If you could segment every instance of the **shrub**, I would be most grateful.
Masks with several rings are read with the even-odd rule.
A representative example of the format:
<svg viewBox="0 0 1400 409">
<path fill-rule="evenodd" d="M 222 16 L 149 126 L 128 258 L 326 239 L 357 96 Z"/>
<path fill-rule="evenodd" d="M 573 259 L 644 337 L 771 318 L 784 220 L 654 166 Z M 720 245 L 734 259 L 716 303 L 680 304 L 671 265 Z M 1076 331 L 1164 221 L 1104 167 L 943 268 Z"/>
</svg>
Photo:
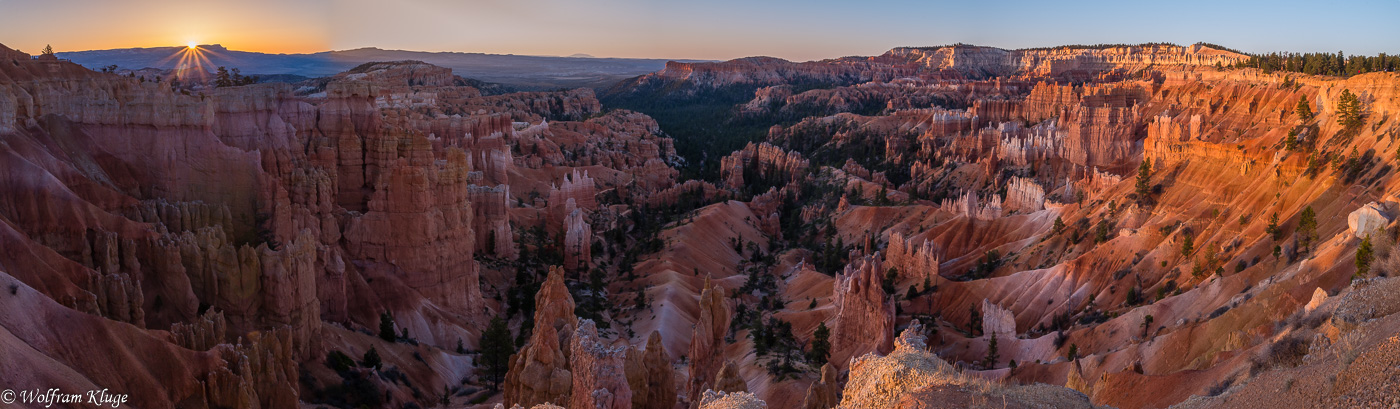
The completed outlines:
<svg viewBox="0 0 1400 409">
<path fill-rule="evenodd" d="M 1359 277 L 1363 277 L 1368 274 L 1373 260 L 1374 254 L 1371 241 L 1371 237 L 1368 234 L 1361 242 L 1355 254 L 1355 263 L 1357 270 L 1355 275 Z"/>
<path fill-rule="evenodd" d="M 327 366 L 338 373 L 344 373 L 349 371 L 349 369 L 355 366 L 354 360 L 344 353 L 338 350 L 332 350 L 327 353 L 326 364 Z"/>
<path fill-rule="evenodd" d="M 1253 372 L 1279 367 L 1295 367 L 1302 364 L 1304 357 L 1309 353 L 1309 343 L 1300 336 L 1295 334 L 1286 337 L 1272 344 L 1259 356 L 1255 358 L 1252 367 Z"/>
<path fill-rule="evenodd" d="M 380 369 L 382 365 L 382 359 L 377 350 L 377 349 L 373 347 L 364 354 L 362 360 L 363 366 L 369 368 Z"/>
<path fill-rule="evenodd" d="M 390 342 L 397 342 L 398 335 L 395 329 L 395 323 L 393 317 L 387 310 L 381 313 L 379 328 L 379 337 L 384 340 Z"/>
</svg>

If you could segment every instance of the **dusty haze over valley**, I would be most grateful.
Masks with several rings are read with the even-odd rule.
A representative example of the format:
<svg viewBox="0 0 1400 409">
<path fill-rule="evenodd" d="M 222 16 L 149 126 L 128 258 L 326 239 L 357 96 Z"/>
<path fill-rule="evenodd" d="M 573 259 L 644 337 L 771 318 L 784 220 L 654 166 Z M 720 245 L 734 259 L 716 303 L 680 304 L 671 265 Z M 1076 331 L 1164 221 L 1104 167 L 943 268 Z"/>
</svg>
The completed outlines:
<svg viewBox="0 0 1400 409">
<path fill-rule="evenodd" d="M 1400 11 L 1400 4 L 1369 2 L 1334 5 L 1360 17 L 1302 41 L 1291 32 L 1303 19 L 1226 4 L 1192 22 L 1117 27 L 1142 5 L 1107 12 L 1088 2 L 1069 6 L 1103 24 L 1059 28 L 1027 17 L 1036 4 L 1011 4 L 1001 11 L 967 5 L 767 3 L 690 10 L 649 3 L 467 2 L 293 2 L 280 8 L 257 0 L 234 11 L 142 0 L 121 9 L 84 0 L 84 13 L 27 0 L 0 2 L 0 169 L 0 408 L 411 408 L 538 409 L 1189 408 L 1400 407 L 1400 56 L 1392 55 L 1395 27 L 1368 22 Z M 755 20 L 773 12 L 815 23 L 805 26 Z M 1054 9 L 1040 15 L 1063 26 L 1072 15 Z M 866 54 L 809 56 L 824 50 L 870 49 Z M 945 17 L 916 22 L 890 10 Z M 1207 24 L 1223 15 L 1236 26 Z"/>
</svg>

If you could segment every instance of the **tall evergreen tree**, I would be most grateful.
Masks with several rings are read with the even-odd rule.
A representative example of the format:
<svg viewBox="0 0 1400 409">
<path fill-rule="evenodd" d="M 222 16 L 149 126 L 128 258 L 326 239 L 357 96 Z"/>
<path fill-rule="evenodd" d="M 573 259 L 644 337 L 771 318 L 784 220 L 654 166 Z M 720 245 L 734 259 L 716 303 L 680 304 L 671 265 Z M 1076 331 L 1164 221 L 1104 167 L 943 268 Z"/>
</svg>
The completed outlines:
<svg viewBox="0 0 1400 409">
<path fill-rule="evenodd" d="M 1344 89 L 1338 101 L 1337 108 L 1338 124 L 1350 129 L 1358 127 L 1363 124 L 1359 98 L 1348 89 Z"/>
<path fill-rule="evenodd" d="M 491 386 L 492 390 L 498 390 L 501 383 L 508 369 L 510 356 L 516 352 L 511 333 L 505 322 L 500 317 L 493 317 L 487 328 L 483 333 L 480 340 L 481 354 L 480 368 L 482 369 L 482 376 Z"/>
<path fill-rule="evenodd" d="M 226 87 L 231 86 L 234 84 L 229 72 L 224 66 L 219 66 L 216 71 L 215 82 L 215 87 Z"/>
<path fill-rule="evenodd" d="M 1188 232 L 1184 234 L 1181 250 L 1181 255 L 1189 257 L 1194 249 L 1193 236 Z"/>
<path fill-rule="evenodd" d="M 1150 204 L 1152 189 L 1150 184 L 1151 164 L 1151 160 L 1145 157 L 1139 166 L 1136 184 L 1136 191 L 1139 204 Z"/>
<path fill-rule="evenodd" d="M 1313 116 L 1310 103 L 1306 95 L 1301 95 L 1296 107 L 1295 110 L 1300 120 L 1304 122 L 1310 121 Z"/>
<path fill-rule="evenodd" d="M 831 345 L 829 340 L 830 332 L 829 328 L 822 321 L 814 332 L 810 350 L 808 356 L 814 367 L 819 367 L 828 362 Z"/>
<path fill-rule="evenodd" d="M 999 360 L 997 333 L 994 332 L 991 336 L 988 346 L 987 354 L 983 361 L 983 366 L 988 369 L 995 369 Z"/>
<path fill-rule="evenodd" d="M 1307 206 L 1302 212 L 1300 216 L 1300 220 L 1297 229 L 1299 246 L 1310 253 L 1311 245 L 1313 239 L 1315 235 L 1317 225 L 1315 213 L 1311 206 Z"/>
</svg>

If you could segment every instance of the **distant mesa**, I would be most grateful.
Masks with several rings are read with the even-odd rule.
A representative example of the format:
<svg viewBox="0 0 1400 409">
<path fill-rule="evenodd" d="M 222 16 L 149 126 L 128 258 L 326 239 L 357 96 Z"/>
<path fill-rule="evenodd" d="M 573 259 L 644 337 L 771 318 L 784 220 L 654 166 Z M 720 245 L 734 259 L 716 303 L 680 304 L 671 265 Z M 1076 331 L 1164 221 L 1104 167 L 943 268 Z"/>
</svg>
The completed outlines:
<svg viewBox="0 0 1400 409">
<path fill-rule="evenodd" d="M 667 59 L 599 58 L 585 54 L 575 54 L 567 57 L 391 50 L 372 47 L 311 53 L 277 54 L 232 50 L 218 44 L 198 45 L 212 67 L 239 68 L 242 73 L 266 78 L 276 75 L 291 75 L 311 78 L 332 76 L 368 62 L 415 60 L 452 69 L 455 75 L 501 84 L 520 90 L 542 90 L 564 88 L 603 88 L 624 79 L 651 73 L 665 68 Z M 137 70 L 148 68 L 166 70 L 175 68 L 180 59 L 170 57 L 187 49 L 185 45 L 168 47 L 136 48 L 67 52 L 57 53 L 57 57 L 71 61 L 93 70 L 115 65 L 122 70 Z"/>
</svg>

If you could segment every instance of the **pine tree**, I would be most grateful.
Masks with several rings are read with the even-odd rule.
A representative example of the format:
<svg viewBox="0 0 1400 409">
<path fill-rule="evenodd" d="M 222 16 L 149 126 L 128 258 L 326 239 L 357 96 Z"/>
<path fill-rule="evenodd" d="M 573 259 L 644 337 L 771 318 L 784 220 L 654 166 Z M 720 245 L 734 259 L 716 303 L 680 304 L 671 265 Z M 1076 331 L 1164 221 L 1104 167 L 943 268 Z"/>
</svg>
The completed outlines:
<svg viewBox="0 0 1400 409">
<path fill-rule="evenodd" d="M 490 384 L 493 390 L 497 390 L 508 369 L 510 356 L 516 352 L 511 333 L 505 322 L 500 317 L 494 317 L 481 337 L 480 344 L 482 352 L 480 366 L 483 378 Z"/>
<path fill-rule="evenodd" d="M 828 362 L 831 345 L 829 341 L 830 331 L 828 327 L 822 321 L 814 332 L 810 350 L 808 356 L 814 367 L 819 367 Z"/>
<path fill-rule="evenodd" d="M 1317 225 L 1315 214 L 1311 206 L 1307 206 L 1302 212 L 1300 216 L 1300 220 L 1297 228 L 1297 232 L 1299 236 L 1299 246 L 1310 253 L 1311 243 L 1314 237 Z"/>
<path fill-rule="evenodd" d="M 1359 277 L 1365 277 L 1368 273 L 1374 256 L 1371 239 L 1368 234 L 1361 242 L 1357 250 L 1355 257 L 1355 262 L 1357 270 L 1355 275 Z"/>
<path fill-rule="evenodd" d="M 1057 217 L 1054 221 L 1053 226 L 1053 230 L 1054 234 L 1060 234 L 1065 228 L 1065 224 L 1061 217 L 1057 216 Z"/>
<path fill-rule="evenodd" d="M 379 328 L 380 328 L 379 337 L 384 340 L 390 342 L 396 342 L 398 338 L 395 329 L 395 323 L 393 317 L 387 310 L 381 313 Z"/>
<path fill-rule="evenodd" d="M 1363 124 L 1359 98 L 1348 89 L 1344 89 L 1339 99 L 1337 106 L 1337 117 L 1338 124 L 1350 129 L 1358 127 Z"/>
<path fill-rule="evenodd" d="M 1309 121 L 1314 117 L 1311 109 L 1311 105 L 1306 95 L 1301 95 L 1299 100 L 1295 109 L 1298 116 L 1301 121 L 1305 122 Z"/>
<path fill-rule="evenodd" d="M 42 55 L 54 55 L 54 53 L 53 49 L 50 45 L 46 45 L 42 51 Z"/>
<path fill-rule="evenodd" d="M 1190 256 L 1190 255 L 1194 249 L 1193 236 L 1189 233 L 1185 233 L 1183 239 L 1181 253 L 1184 256 Z"/>
<path fill-rule="evenodd" d="M 224 66 L 219 66 L 216 71 L 215 87 L 226 87 L 231 86 L 234 84 L 229 72 Z"/>
<path fill-rule="evenodd" d="M 982 318 L 975 305 L 969 305 L 969 314 L 968 333 L 972 336 L 976 336 L 981 330 Z"/>
<path fill-rule="evenodd" d="M 1274 212 L 1270 217 L 1268 223 L 1266 227 L 1266 233 L 1270 234 L 1273 240 L 1277 241 L 1279 238 L 1280 230 L 1278 226 L 1279 216 L 1277 212 Z"/>
<path fill-rule="evenodd" d="M 994 332 L 991 336 L 988 346 L 988 351 L 983 363 L 984 367 L 988 369 L 995 369 L 996 365 L 999 360 L 997 333 Z"/>
<path fill-rule="evenodd" d="M 1139 204 L 1150 204 L 1151 187 L 1150 183 L 1151 163 L 1150 159 L 1144 158 L 1138 169 L 1136 185 L 1136 191 Z"/>
<path fill-rule="evenodd" d="M 382 365 L 382 359 L 376 348 L 373 347 L 365 353 L 362 360 L 363 367 L 379 370 Z"/>
</svg>

